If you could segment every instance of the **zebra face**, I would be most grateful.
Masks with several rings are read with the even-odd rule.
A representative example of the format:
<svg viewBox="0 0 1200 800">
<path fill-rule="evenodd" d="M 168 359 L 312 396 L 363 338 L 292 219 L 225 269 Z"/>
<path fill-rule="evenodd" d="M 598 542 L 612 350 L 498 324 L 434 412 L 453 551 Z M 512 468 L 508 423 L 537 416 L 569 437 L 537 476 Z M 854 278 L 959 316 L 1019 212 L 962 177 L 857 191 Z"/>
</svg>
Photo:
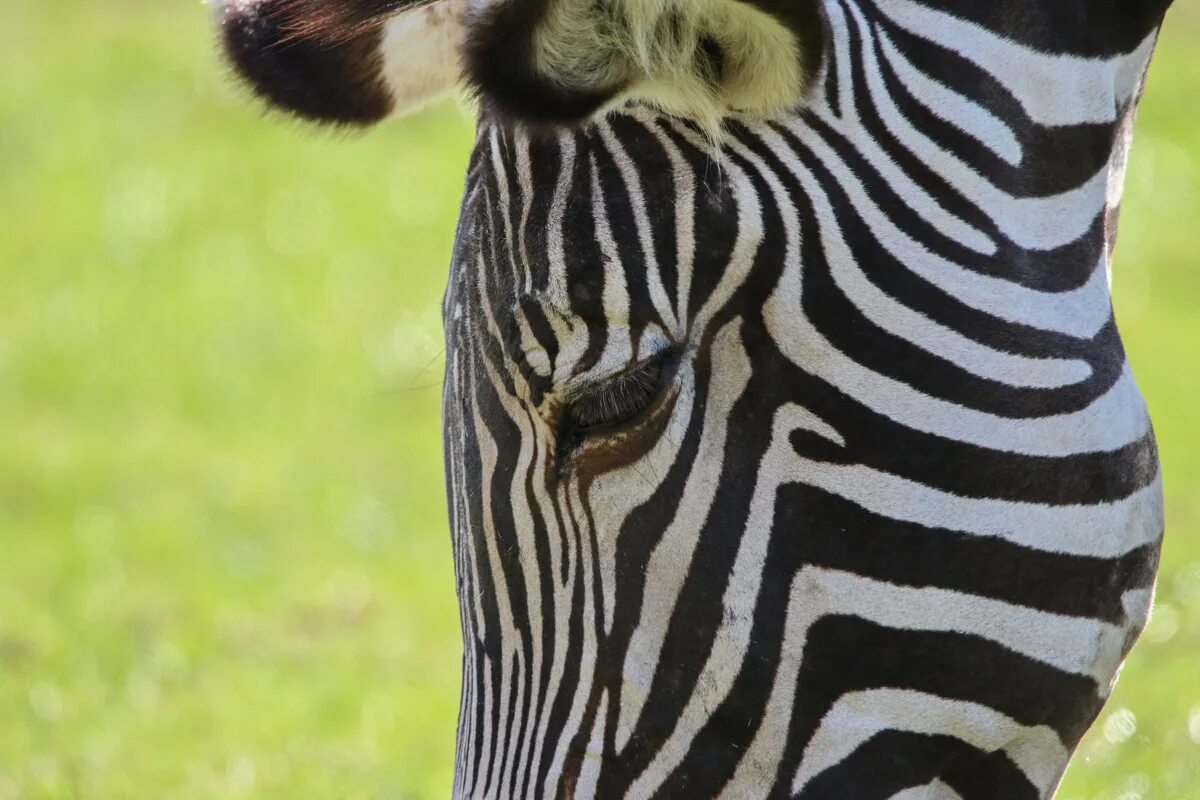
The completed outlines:
<svg viewBox="0 0 1200 800">
<path fill-rule="evenodd" d="M 1165 3 L 1123 5 L 832 0 L 792 17 L 772 2 L 632 0 L 473 3 L 453 40 L 483 101 L 444 307 L 447 354 L 444 413 L 448 496 L 465 644 L 456 797 L 1050 797 L 1148 614 L 1163 522 L 1155 440 L 1113 321 L 1108 275 L 1132 117 Z M 346 59 L 355 36 L 392 37 L 415 20 L 392 3 L 315 2 Z M 792 63 L 756 89 L 748 65 L 781 64 Z M 404 86 L 385 69 L 373 85 L 394 101 Z"/>
<path fill-rule="evenodd" d="M 906 756 L 913 781 L 962 757 L 961 787 L 996 749 L 1005 750 L 1015 796 L 1050 791 L 1145 618 L 1162 523 L 1153 436 L 1120 350 L 1104 282 L 1105 203 L 1058 217 L 1062 246 L 1086 250 L 1099 275 L 1081 269 L 1079 318 L 1058 318 L 1046 306 L 1058 292 L 995 280 L 959 287 L 948 310 L 949 276 L 920 277 L 904 241 L 882 242 L 861 233 L 889 216 L 864 219 L 850 177 L 837 181 L 839 135 L 818 116 L 732 130 L 719 164 L 695 127 L 631 109 L 575 133 L 533 138 L 501 125 L 483 125 L 470 172 L 446 305 L 448 356 L 445 409 L 449 493 L 466 647 L 459 794 L 486 796 L 493 780 L 572 788 L 577 796 L 718 796 L 765 796 L 782 785 L 838 786 L 846 776 L 829 753 L 845 747 L 867 759 L 877 735 L 901 752 L 932 735 L 955 738 L 953 748 Z M 832 713 L 863 721 L 859 739 L 821 722 Z M 1003 312 L 1029 315 L 1006 322 L 992 314 L 1002 289 L 1024 299 Z M 914 732 L 905 727 L 925 712 L 938 717 Z M 933 319 L 904 314 L 904 297 Z"/>
</svg>

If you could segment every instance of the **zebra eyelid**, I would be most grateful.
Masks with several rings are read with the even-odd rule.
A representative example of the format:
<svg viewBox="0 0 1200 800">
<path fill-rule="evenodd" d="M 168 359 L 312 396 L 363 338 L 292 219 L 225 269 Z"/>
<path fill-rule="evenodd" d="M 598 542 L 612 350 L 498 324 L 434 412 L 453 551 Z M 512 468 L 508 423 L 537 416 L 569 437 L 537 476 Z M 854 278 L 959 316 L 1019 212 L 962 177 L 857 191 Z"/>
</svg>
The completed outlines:
<svg viewBox="0 0 1200 800">
<path fill-rule="evenodd" d="M 680 354 L 677 348 L 669 347 L 619 373 L 590 382 L 574 391 L 564 406 L 561 428 L 564 437 L 583 437 L 617 431 L 637 422 L 648 410 L 656 406 L 673 380 Z M 590 402 L 599 407 L 586 408 Z M 622 410 L 622 404 L 634 404 Z M 581 418 L 580 410 L 587 410 Z"/>
</svg>

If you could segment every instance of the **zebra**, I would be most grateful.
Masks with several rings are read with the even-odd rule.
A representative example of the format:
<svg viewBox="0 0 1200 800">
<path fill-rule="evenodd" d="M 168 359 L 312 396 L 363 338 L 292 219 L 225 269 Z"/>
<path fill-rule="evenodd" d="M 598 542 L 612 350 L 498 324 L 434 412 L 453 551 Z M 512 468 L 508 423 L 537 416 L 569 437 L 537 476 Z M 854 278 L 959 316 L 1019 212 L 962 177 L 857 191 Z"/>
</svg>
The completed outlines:
<svg viewBox="0 0 1200 800">
<path fill-rule="evenodd" d="M 1133 119 L 1168 0 L 394 0 L 226 0 L 218 15 L 226 54 L 254 91 L 276 107 L 331 125 L 369 125 L 451 91 L 462 77 L 478 99 L 478 122 L 445 299 L 444 433 L 447 494 L 464 645 L 455 798 L 1052 798 L 1080 739 L 1099 713 L 1150 611 L 1164 525 L 1159 462 L 1151 423 L 1123 349 L 1110 300 L 1110 269 Z"/>
</svg>

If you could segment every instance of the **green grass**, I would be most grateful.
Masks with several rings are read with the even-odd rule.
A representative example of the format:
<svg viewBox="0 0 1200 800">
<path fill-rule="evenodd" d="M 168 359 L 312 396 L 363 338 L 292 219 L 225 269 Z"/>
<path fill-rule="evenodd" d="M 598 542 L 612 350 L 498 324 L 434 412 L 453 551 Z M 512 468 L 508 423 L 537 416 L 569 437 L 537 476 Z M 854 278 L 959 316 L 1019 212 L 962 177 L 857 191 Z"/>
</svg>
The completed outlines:
<svg viewBox="0 0 1200 800">
<path fill-rule="evenodd" d="M 0 798 L 438 798 L 449 794 L 460 646 L 441 477 L 439 306 L 471 131 L 465 116 L 450 105 L 356 138 L 318 134 L 257 112 L 217 66 L 203 7 L 152 0 L 17 0 L 0 11 L 0 680 Z M 1140 380 L 1155 412 L 1167 473 L 1169 533 L 1156 619 L 1062 791 L 1068 800 L 1200 797 L 1200 430 L 1192 408 L 1200 392 L 1200 277 L 1194 237 L 1200 206 L 1200 62 L 1194 58 L 1200 15 L 1178 9 L 1152 74 L 1132 165 L 1116 273 L 1119 313 Z"/>
</svg>

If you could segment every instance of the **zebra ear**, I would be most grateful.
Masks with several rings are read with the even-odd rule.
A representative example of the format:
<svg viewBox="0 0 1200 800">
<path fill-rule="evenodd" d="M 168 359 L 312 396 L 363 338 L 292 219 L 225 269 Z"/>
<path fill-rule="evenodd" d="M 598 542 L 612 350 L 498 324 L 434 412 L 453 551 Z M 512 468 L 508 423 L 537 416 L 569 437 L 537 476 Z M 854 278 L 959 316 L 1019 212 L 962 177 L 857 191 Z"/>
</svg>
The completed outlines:
<svg viewBox="0 0 1200 800">
<path fill-rule="evenodd" d="M 368 126 L 390 114 L 413 111 L 452 91 L 458 80 L 458 51 L 461 38 L 461 0 L 218 0 L 221 36 L 225 54 L 243 80 L 270 105 L 309 120 L 340 125 Z"/>
<path fill-rule="evenodd" d="M 493 112 L 533 125 L 578 124 L 610 104 L 631 99 L 647 100 L 666 110 L 714 126 L 727 116 L 770 116 L 796 106 L 819 66 L 825 33 L 818 0 L 514 0 L 474 0 L 467 16 L 463 64 L 468 80 Z"/>
</svg>

